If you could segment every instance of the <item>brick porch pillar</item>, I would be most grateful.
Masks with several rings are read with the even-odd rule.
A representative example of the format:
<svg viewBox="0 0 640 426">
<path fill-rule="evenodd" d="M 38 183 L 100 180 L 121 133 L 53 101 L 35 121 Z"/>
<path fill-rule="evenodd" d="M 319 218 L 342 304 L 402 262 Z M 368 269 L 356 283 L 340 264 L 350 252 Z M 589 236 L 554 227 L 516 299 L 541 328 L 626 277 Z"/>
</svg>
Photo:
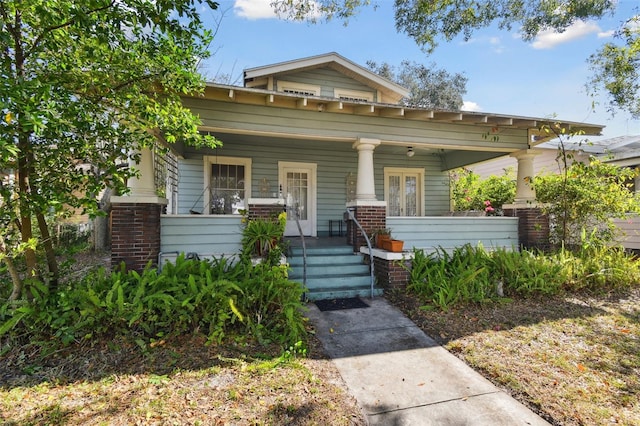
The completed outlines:
<svg viewBox="0 0 640 426">
<path fill-rule="evenodd" d="M 131 165 L 137 167 L 140 172 L 140 176 L 129 180 L 130 193 L 124 196 L 111 196 L 111 231 L 112 235 L 111 250 L 111 262 L 112 268 L 118 267 L 123 261 L 128 269 L 142 271 L 149 262 L 156 266 L 161 244 L 160 237 L 160 218 L 167 204 L 167 199 L 157 196 L 155 192 L 152 151 L 147 148 L 143 148 L 140 153 L 140 161 L 137 165 L 131 159 Z"/>
<path fill-rule="evenodd" d="M 536 203 L 536 196 L 533 184 L 534 169 L 533 160 L 540 151 L 528 149 L 510 154 L 518 160 L 517 169 L 516 194 L 514 204 L 504 205 L 503 209 L 505 216 L 518 217 L 518 230 L 520 247 L 527 249 L 533 249 L 548 250 L 550 246 L 549 238 L 550 234 L 549 219 L 548 215 L 544 214 L 540 205 Z"/>
</svg>

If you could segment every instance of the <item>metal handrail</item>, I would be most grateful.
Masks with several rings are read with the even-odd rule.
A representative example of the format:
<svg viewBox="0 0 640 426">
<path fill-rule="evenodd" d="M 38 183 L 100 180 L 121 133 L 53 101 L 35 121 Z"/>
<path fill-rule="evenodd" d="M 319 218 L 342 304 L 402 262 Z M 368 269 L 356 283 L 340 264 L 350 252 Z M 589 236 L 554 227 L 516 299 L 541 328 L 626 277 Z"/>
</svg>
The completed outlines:
<svg viewBox="0 0 640 426">
<path fill-rule="evenodd" d="M 301 240 L 302 245 L 303 267 L 303 285 L 306 290 L 307 286 L 307 260 L 306 245 L 300 222 L 299 206 L 295 206 L 294 213 L 296 223 Z M 302 296 L 306 298 L 306 294 Z"/>
<path fill-rule="evenodd" d="M 375 283 L 374 274 L 374 259 L 371 242 L 367 234 L 362 227 L 353 214 L 353 209 L 347 209 L 346 211 L 349 217 L 356 225 L 363 235 L 367 244 L 369 250 L 370 262 L 371 294 L 371 298 L 374 299 L 374 281 Z"/>
</svg>

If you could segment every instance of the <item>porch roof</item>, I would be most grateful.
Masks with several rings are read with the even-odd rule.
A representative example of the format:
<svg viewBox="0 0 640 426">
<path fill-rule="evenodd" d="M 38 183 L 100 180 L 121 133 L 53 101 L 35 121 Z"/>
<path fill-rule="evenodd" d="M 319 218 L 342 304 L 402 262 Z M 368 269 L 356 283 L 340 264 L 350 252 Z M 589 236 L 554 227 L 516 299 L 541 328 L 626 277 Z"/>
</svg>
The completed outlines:
<svg viewBox="0 0 640 426">
<path fill-rule="evenodd" d="M 544 131 L 546 126 L 558 126 L 569 132 L 579 132 L 585 135 L 599 136 L 605 125 L 555 119 L 492 113 L 465 111 L 455 111 L 409 107 L 395 104 L 372 102 L 348 101 L 330 97 L 303 95 L 279 92 L 270 90 L 243 87 L 211 83 L 207 83 L 208 94 L 215 99 L 250 105 L 261 105 L 312 111 L 357 115 L 358 116 L 381 117 L 425 122 L 463 124 L 486 127 L 489 139 L 493 130 L 501 128 L 510 128 L 528 130 L 531 138 L 538 143 L 555 138 L 555 134 Z"/>
</svg>

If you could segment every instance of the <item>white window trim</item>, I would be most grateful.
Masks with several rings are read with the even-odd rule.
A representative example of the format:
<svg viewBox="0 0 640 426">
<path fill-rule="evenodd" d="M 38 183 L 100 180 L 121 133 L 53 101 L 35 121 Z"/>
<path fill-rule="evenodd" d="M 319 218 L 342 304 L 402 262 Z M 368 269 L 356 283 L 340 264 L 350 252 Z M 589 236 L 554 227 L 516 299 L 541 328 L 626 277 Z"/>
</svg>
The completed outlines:
<svg viewBox="0 0 640 426">
<path fill-rule="evenodd" d="M 425 206 L 424 181 L 425 172 L 423 168 L 412 168 L 390 167 L 384 167 L 384 198 L 388 203 L 389 199 L 388 177 L 392 175 L 416 174 L 418 175 L 418 179 L 416 191 L 419 196 L 419 200 L 417 200 L 417 216 L 424 216 Z"/>
<path fill-rule="evenodd" d="M 369 102 L 374 102 L 374 95 L 372 92 L 353 90 L 337 88 L 334 88 L 334 98 L 360 98 L 365 99 Z"/>
<path fill-rule="evenodd" d="M 281 80 L 277 80 L 277 91 L 282 92 L 286 90 L 294 91 L 309 92 L 314 94 L 314 96 L 320 96 L 321 90 L 320 86 L 313 85 L 302 83 Z"/>
<path fill-rule="evenodd" d="M 204 156 L 204 183 L 203 210 L 203 214 L 210 215 L 210 195 L 211 173 L 212 165 L 216 164 L 241 165 L 245 167 L 245 206 L 248 206 L 248 202 L 251 197 L 251 176 L 252 158 L 220 156 L 212 155 L 210 156 Z"/>
</svg>

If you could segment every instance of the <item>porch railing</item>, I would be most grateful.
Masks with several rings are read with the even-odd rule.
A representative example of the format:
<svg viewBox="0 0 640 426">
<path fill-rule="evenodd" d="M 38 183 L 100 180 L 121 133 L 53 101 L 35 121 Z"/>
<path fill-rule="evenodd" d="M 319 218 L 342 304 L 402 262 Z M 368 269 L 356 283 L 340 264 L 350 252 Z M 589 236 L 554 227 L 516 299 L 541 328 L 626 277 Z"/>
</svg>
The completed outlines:
<svg viewBox="0 0 640 426">
<path fill-rule="evenodd" d="M 374 282 L 375 284 L 374 271 L 375 265 L 371 241 L 361 225 L 355 217 L 353 213 L 353 209 L 347 208 L 346 212 L 349 218 L 357 227 L 360 231 L 364 237 L 367 244 L 370 261 L 370 280 L 371 298 L 374 299 Z"/>
</svg>

